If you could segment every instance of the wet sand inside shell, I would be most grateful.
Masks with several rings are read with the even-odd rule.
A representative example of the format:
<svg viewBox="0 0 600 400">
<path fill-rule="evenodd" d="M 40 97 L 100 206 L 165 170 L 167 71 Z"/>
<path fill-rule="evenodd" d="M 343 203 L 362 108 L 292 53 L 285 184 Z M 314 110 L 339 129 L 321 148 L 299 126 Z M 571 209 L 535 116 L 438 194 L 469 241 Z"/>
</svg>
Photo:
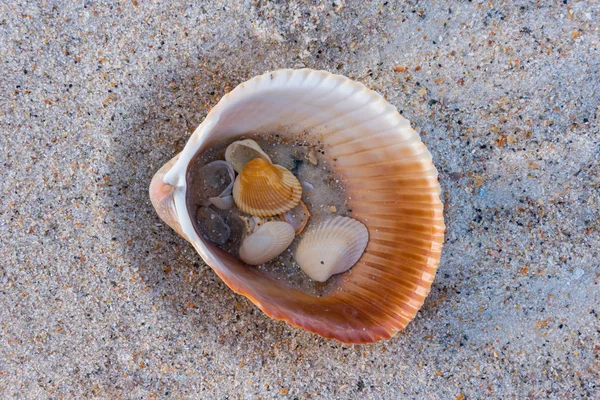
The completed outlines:
<svg viewBox="0 0 600 400">
<path fill-rule="evenodd" d="M 246 233 L 246 225 L 240 217 L 253 218 L 238 209 L 235 204 L 228 210 L 220 210 L 213 206 L 206 207 L 206 195 L 201 188 L 206 188 L 206 183 L 200 171 L 202 167 L 211 162 L 225 159 L 225 152 L 228 145 L 237 140 L 254 139 L 273 162 L 288 169 L 298 178 L 303 188 L 301 200 L 306 204 L 311 216 L 303 232 L 295 236 L 294 241 L 282 254 L 271 261 L 259 266 L 246 266 L 257 270 L 284 284 L 320 297 L 337 286 L 337 282 L 344 274 L 334 275 L 326 282 L 322 283 L 311 280 L 295 262 L 294 255 L 298 244 L 304 232 L 322 221 L 335 216 L 350 216 L 351 212 L 346 205 L 347 199 L 342 178 L 334 173 L 325 149 L 322 145 L 308 140 L 311 135 L 307 133 L 291 138 L 275 133 L 268 135 L 247 135 L 216 145 L 195 156 L 189 164 L 186 177 L 187 181 L 187 191 L 186 200 L 188 211 L 198 235 L 205 239 L 211 238 L 218 240 L 222 237 L 222 232 L 211 231 L 222 221 L 229 227 L 230 233 L 229 239 L 222 244 L 213 242 L 220 248 L 238 258 L 238 250 Z M 279 215 L 262 219 L 262 223 L 270 220 L 281 221 Z M 214 184 L 226 186 L 226 182 L 219 178 Z"/>
</svg>

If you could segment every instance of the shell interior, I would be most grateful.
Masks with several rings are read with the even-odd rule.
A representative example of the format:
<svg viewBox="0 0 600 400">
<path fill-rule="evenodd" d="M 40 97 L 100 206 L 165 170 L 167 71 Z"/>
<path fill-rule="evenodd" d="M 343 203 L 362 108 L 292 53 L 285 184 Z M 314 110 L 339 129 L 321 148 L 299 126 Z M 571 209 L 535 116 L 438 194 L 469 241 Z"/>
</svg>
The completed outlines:
<svg viewBox="0 0 600 400">
<path fill-rule="evenodd" d="M 228 201 L 227 197 L 231 195 L 235 177 L 235 173 L 232 167 L 228 162 L 221 160 L 215 160 L 199 168 L 195 182 L 190 182 L 190 187 L 193 188 L 193 193 L 197 199 L 198 203 L 207 206 L 212 204 L 218 206 L 226 206 Z M 223 198 L 223 201 L 217 200 L 217 198 Z"/>
</svg>

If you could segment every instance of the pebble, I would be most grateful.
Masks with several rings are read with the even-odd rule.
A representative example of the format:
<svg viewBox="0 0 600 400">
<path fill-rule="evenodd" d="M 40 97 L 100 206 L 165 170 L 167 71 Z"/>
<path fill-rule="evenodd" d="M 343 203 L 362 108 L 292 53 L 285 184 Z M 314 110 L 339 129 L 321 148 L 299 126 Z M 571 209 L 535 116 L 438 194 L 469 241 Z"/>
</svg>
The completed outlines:
<svg viewBox="0 0 600 400">
<path fill-rule="evenodd" d="M 584 273 L 585 273 L 583 269 L 579 268 L 576 268 L 573 272 L 572 276 L 573 280 L 578 280 L 583 277 Z"/>
<path fill-rule="evenodd" d="M 308 158 L 309 162 L 313 165 L 317 165 L 318 163 L 318 162 L 315 151 L 311 149 L 308 153 Z"/>
</svg>

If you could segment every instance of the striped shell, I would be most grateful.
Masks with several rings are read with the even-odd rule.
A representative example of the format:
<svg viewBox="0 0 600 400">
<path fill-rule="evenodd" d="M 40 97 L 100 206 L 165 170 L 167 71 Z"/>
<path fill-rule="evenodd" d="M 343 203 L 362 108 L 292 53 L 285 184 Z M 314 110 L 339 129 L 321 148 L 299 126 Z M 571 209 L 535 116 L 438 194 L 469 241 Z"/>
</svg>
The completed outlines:
<svg viewBox="0 0 600 400">
<path fill-rule="evenodd" d="M 319 282 L 325 282 L 333 275 L 347 271 L 357 262 L 362 255 L 367 245 L 369 236 L 367 228 L 359 221 L 346 217 L 338 216 L 327 220 L 317 225 L 304 234 L 296 250 L 295 259 L 302 270 L 312 279 Z"/>
<path fill-rule="evenodd" d="M 239 256 L 241 260 L 251 265 L 261 265 L 275 258 L 288 248 L 295 236 L 294 229 L 290 224 L 282 221 L 272 221 L 267 222 L 243 240 L 242 244 L 239 250 Z"/>
<path fill-rule="evenodd" d="M 233 198 L 235 203 L 243 212 L 256 216 L 266 217 L 281 214 L 295 207 L 300 201 L 302 190 L 301 184 L 293 174 L 282 166 L 272 164 L 264 159 L 257 158 L 247 163 L 236 179 L 233 188 Z"/>
<path fill-rule="evenodd" d="M 437 173 L 430 154 L 409 122 L 379 94 L 348 78 L 322 71 L 285 69 L 264 74 L 241 84 L 222 98 L 196 130 L 174 164 L 166 165 L 157 174 L 149 190 L 162 193 L 151 198 L 159 215 L 193 245 L 205 261 L 232 290 L 247 297 L 269 316 L 326 337 L 350 343 L 368 343 L 392 337 L 415 317 L 430 291 L 441 255 L 445 227 Z M 252 268 L 200 237 L 193 226 L 186 204 L 186 169 L 193 157 L 215 143 L 234 140 L 245 135 L 272 132 L 291 137 L 307 132 L 325 147 L 325 155 L 333 168 L 344 180 L 351 217 L 362 222 L 369 230 L 369 241 L 365 252 L 352 269 L 335 280 L 336 287 L 320 297 L 283 284 L 274 276 L 257 268 Z"/>
</svg>

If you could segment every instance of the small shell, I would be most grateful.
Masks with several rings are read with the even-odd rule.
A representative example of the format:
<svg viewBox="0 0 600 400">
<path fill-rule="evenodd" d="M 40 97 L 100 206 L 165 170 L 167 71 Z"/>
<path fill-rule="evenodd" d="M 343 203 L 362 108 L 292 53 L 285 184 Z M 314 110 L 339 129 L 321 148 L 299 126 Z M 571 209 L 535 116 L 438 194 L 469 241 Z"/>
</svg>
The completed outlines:
<svg viewBox="0 0 600 400">
<path fill-rule="evenodd" d="M 235 173 L 231 165 L 227 162 L 221 160 L 217 160 L 209 163 L 203 166 L 198 170 L 197 181 L 192 185 L 195 189 L 194 197 L 196 198 L 198 203 L 207 206 L 212 204 L 223 210 L 220 205 L 225 205 L 228 199 L 224 199 L 225 203 L 218 201 L 213 201 L 214 198 L 224 198 L 231 195 L 233 185 L 235 177 Z"/>
<path fill-rule="evenodd" d="M 243 236 L 245 237 L 254 232 L 266 222 L 268 221 L 260 217 L 242 215 L 241 211 L 237 209 L 233 209 L 232 218 L 238 220 L 244 227 L 245 232 Z"/>
<path fill-rule="evenodd" d="M 236 172 L 240 173 L 248 162 L 256 158 L 260 158 L 271 163 L 271 159 L 260 147 L 253 139 L 246 139 L 234 142 L 227 147 L 225 154 L 226 161 L 231 164 Z"/>
<path fill-rule="evenodd" d="M 239 256 L 241 260 L 251 265 L 261 265 L 275 258 L 288 248 L 294 238 L 294 229 L 290 224 L 280 221 L 271 221 L 266 223 L 259 228 L 252 234 L 245 238 L 239 250 Z"/>
<path fill-rule="evenodd" d="M 298 246 L 295 257 L 296 261 L 302 270 L 312 279 L 323 283 L 333 275 L 347 271 L 360 259 L 366 247 L 369 237 L 367 228 L 359 221 L 346 217 L 337 216 L 322 223 L 305 234 Z"/>
<path fill-rule="evenodd" d="M 244 212 L 256 216 L 266 217 L 281 214 L 295 207 L 300 201 L 302 190 L 301 184 L 293 174 L 282 166 L 272 164 L 259 158 L 248 162 L 235 181 L 233 188 L 233 197 L 236 205 Z"/>
<path fill-rule="evenodd" d="M 283 221 L 287 222 L 293 226 L 295 230 L 296 235 L 300 234 L 304 229 L 309 220 L 311 215 L 309 211 L 304 202 L 300 201 L 298 205 L 292 209 L 279 216 Z"/>
<path fill-rule="evenodd" d="M 215 211 L 207 207 L 199 207 L 196 214 L 196 220 L 197 220 L 199 229 L 204 236 L 209 240 L 217 244 L 222 245 L 228 240 L 231 234 L 230 228 L 224 221 L 220 215 Z"/>
<path fill-rule="evenodd" d="M 302 186 L 305 187 L 310 191 L 314 191 L 315 189 L 314 185 L 308 182 L 302 182 Z"/>
<path fill-rule="evenodd" d="M 318 162 L 315 151 L 311 149 L 308 154 L 308 158 L 309 162 L 313 165 L 317 165 L 318 163 Z"/>
<path fill-rule="evenodd" d="M 227 195 L 225 195 L 221 197 L 212 197 L 208 199 L 209 202 L 216 207 L 222 210 L 227 210 L 231 208 L 233 204 L 233 198 L 231 194 Z"/>
</svg>

